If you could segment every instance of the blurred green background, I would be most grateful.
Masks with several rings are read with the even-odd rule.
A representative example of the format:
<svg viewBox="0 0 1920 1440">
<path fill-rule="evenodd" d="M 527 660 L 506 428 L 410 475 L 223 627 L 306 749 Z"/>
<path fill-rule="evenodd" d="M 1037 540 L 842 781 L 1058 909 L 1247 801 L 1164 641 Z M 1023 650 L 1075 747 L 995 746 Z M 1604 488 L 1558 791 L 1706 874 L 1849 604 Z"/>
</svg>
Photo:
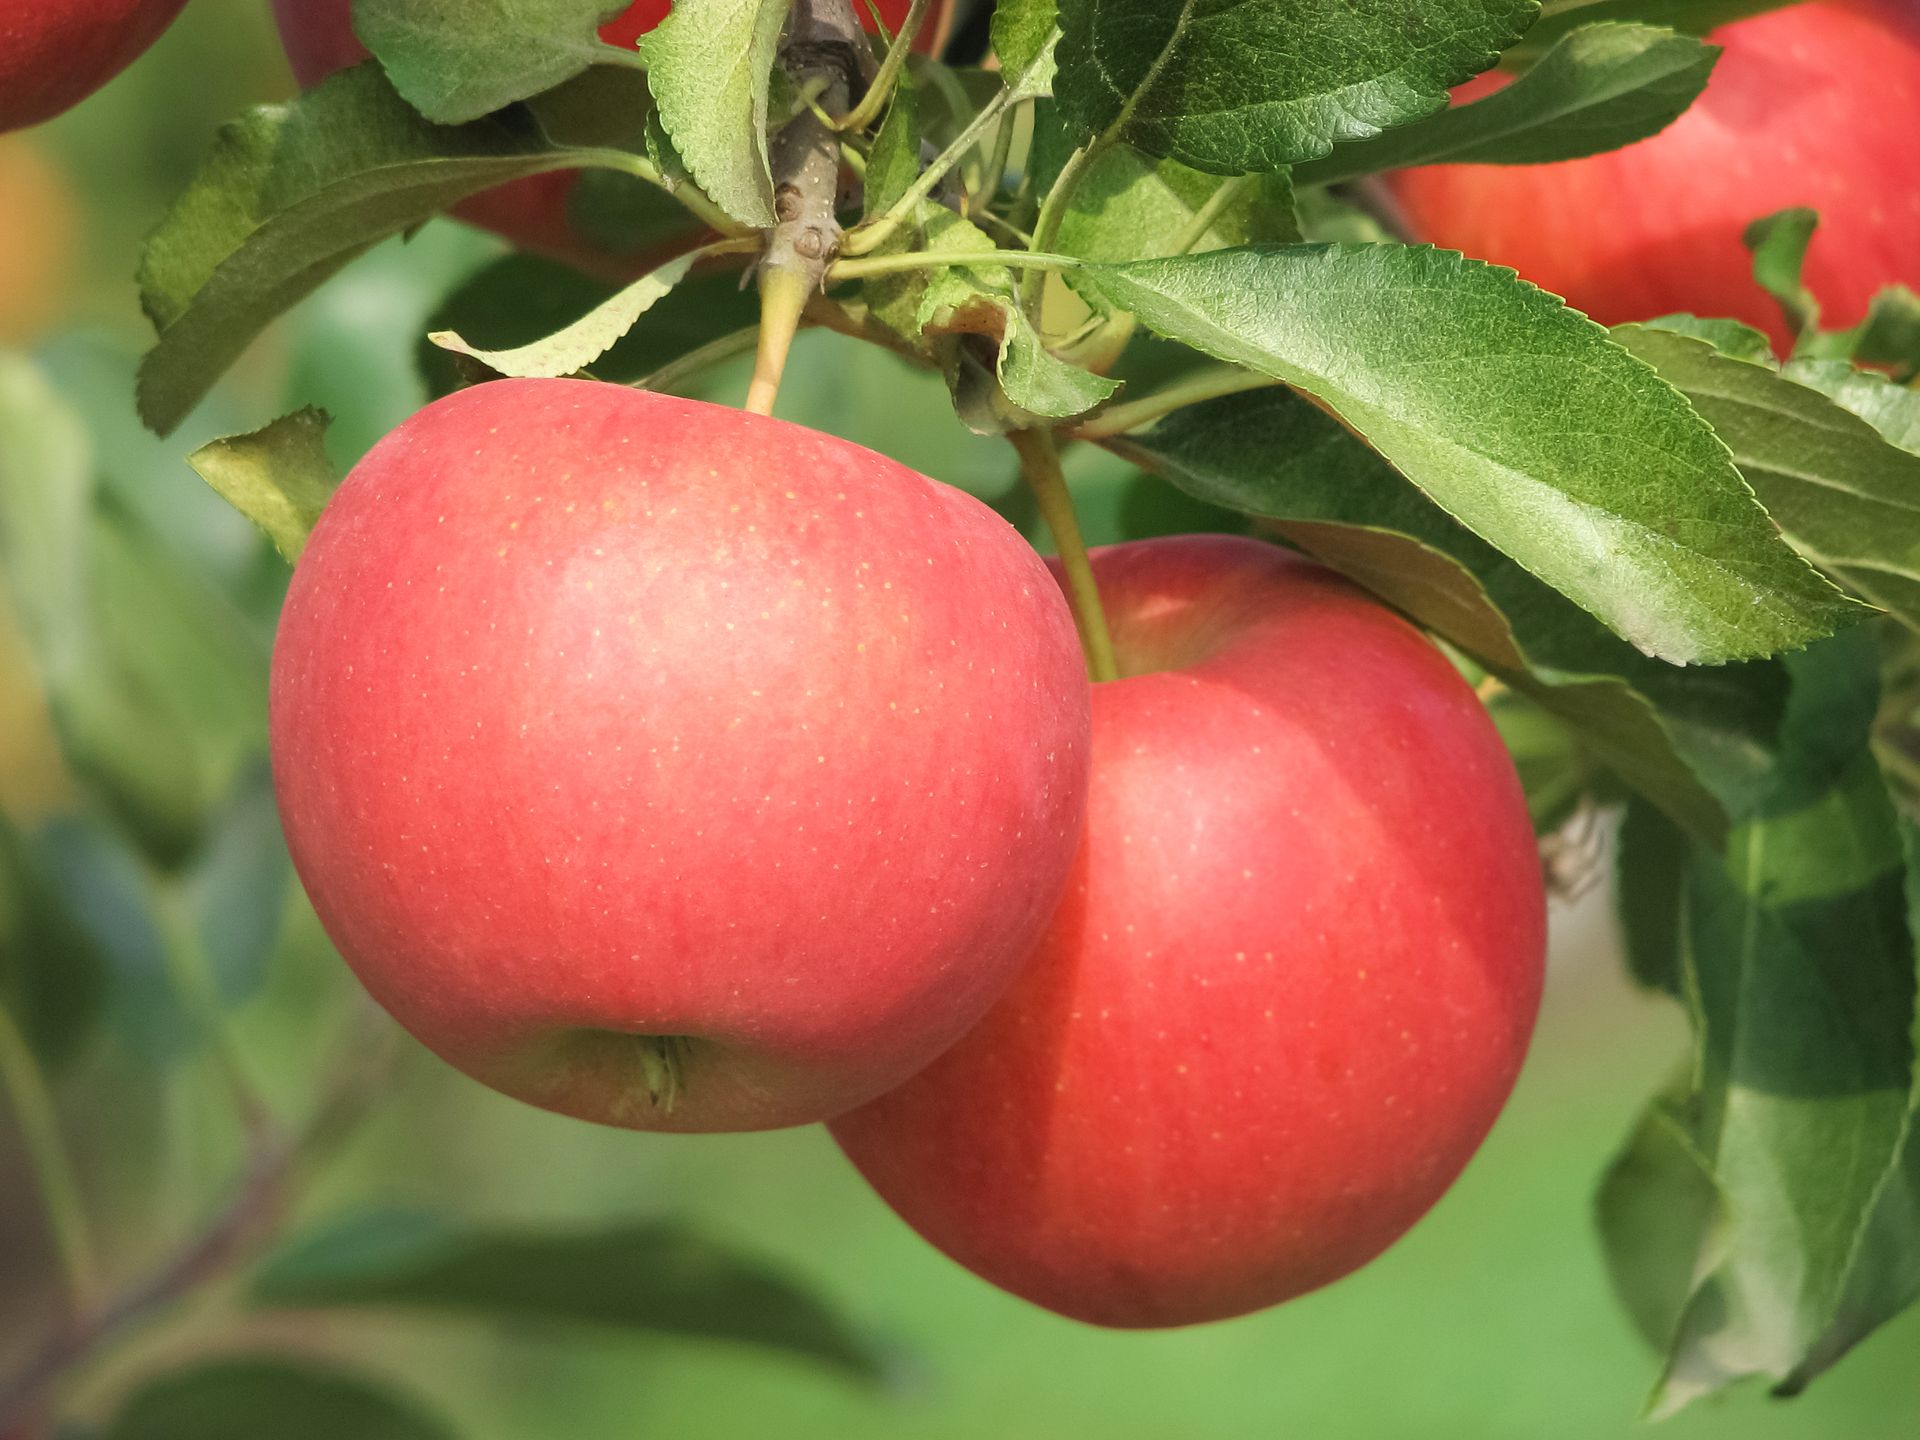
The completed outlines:
<svg viewBox="0 0 1920 1440">
<path fill-rule="evenodd" d="M 126 1389 L 173 1364 L 248 1348 L 341 1358 L 413 1395 L 456 1433 L 491 1440 L 762 1436 L 1129 1437 L 1615 1437 L 1633 1433 L 1654 1363 L 1610 1298 L 1589 1216 L 1593 1183 L 1642 1101 L 1682 1053 L 1680 1017 L 1621 980 L 1603 894 L 1557 912 L 1552 978 L 1540 1033 L 1514 1103 L 1465 1178 L 1410 1238 L 1357 1277 L 1271 1313 L 1195 1331 L 1123 1336 L 1072 1325 L 1000 1294 L 925 1248 L 871 1196 L 820 1131 L 679 1140 L 603 1131 L 515 1106 L 406 1050 L 362 1129 L 302 1194 L 288 1228 L 369 1206 L 401 1206 L 528 1228 L 585 1228 L 637 1217 L 675 1217 L 778 1268 L 837 1309 L 888 1358 L 881 1382 L 737 1345 L 599 1329 L 347 1310 L 253 1312 L 215 1299 L 146 1326 L 65 1392 L 70 1414 L 98 1421 Z M 311 402 L 335 414 L 330 443 L 343 466 L 421 401 L 414 349 L 425 318 L 452 288 L 499 253 L 493 241 L 442 221 L 361 261 L 263 339 L 181 435 L 157 442 L 134 421 L 130 386 L 146 332 L 131 279 L 141 237 L 187 179 L 221 120 L 291 89 L 262 0 L 196 0 L 148 58 L 73 115 L 0 146 L 0 324 L 32 360 L 7 359 L 12 415 L 71 406 L 91 440 L 97 532 L 84 548 L 93 644 L 111 678 L 63 713 L 64 759 L 47 711 L 39 620 L 67 558 L 37 555 L 48 574 L 0 612 L 0 801 L 13 828 L 32 833 L 108 962 L 99 1026 L 56 1073 L 56 1096 L 113 1282 L 136 1278 L 224 1201 L 244 1153 L 218 1061 L 158 960 L 170 903 L 192 911 L 243 1060 L 279 1113 L 299 1114 L 355 993 L 263 834 L 264 661 L 283 567 L 183 463 L 193 446 Z M 1005 447 L 961 431 L 938 384 L 837 337 L 804 335 L 780 413 L 857 440 L 994 500 L 1014 495 Z M 1675 1440 L 1920 1437 L 1920 1312 L 1879 1333 L 1802 1399 L 1778 1404 L 1748 1390 L 1662 1426 Z M 59 1277 L 10 1108 L 0 1105 L 0 1375 L 10 1371 L 60 1317 Z M 1072 473 L 1093 540 L 1207 525 L 1214 518 L 1103 457 L 1080 454 Z M 0 518 L 32 508 L 46 472 L 0 470 Z M 15 975 L 48 957 L 18 952 L 27 929 L 0 925 Z M 739 367 L 714 376 L 712 396 L 737 401 L 746 383 Z"/>
</svg>

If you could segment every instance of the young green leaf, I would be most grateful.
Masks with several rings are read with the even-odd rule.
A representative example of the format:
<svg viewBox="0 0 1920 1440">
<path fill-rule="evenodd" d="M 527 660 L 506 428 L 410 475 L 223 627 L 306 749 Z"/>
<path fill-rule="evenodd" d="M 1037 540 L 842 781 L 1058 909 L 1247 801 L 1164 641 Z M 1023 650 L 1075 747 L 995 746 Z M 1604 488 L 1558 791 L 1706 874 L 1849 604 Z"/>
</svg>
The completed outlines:
<svg viewBox="0 0 1920 1440">
<path fill-rule="evenodd" d="M 1614 331 L 1618 341 L 1688 397 L 1729 447 L 1741 471 L 1790 543 L 1807 557 L 1913 627 L 1920 628 L 1920 457 L 1886 442 L 1868 423 L 1768 366 L 1721 355 L 1705 342 L 1661 329 L 1629 324 Z"/>
<path fill-rule="evenodd" d="M 380 61 L 396 90 L 426 118 L 439 124 L 459 124 L 476 119 L 565 82 L 595 64 L 638 59 L 599 40 L 598 26 L 626 8 L 619 0 L 354 0 L 355 33 Z"/>
<path fill-rule="evenodd" d="M 728 214 L 751 227 L 771 227 L 775 222 L 767 136 L 772 69 L 788 7 L 782 0 L 677 0 L 665 20 L 641 40 L 641 48 L 660 121 L 697 184 Z"/>
<path fill-rule="evenodd" d="M 628 1223 L 593 1232 L 564 1233 L 457 1231 L 423 1215 L 385 1211 L 357 1215 L 295 1242 L 268 1262 L 255 1279 L 251 1297 L 257 1305 L 299 1307 L 380 1306 L 448 1313 L 575 1322 L 638 1331 L 733 1341 L 800 1355 L 866 1378 L 879 1372 L 876 1356 L 837 1313 L 802 1287 L 765 1265 L 670 1223 Z"/>
<path fill-rule="evenodd" d="M 1714 842 L 1725 833 L 1727 807 L 1743 802 L 1743 783 L 1763 761 L 1778 721 L 1782 696 L 1774 667 L 1750 665 L 1688 672 L 1639 654 L 1575 605 L 1455 521 L 1329 416 L 1290 392 L 1269 388 L 1179 409 L 1146 433 L 1101 442 L 1203 500 L 1274 520 L 1285 537 L 1431 628 L 1572 728 L 1595 757 L 1693 833 Z M 1709 772 L 1723 794 L 1703 786 L 1695 770 Z"/>
<path fill-rule="evenodd" d="M 1718 440 L 1682 396 L 1591 322 L 1506 270 L 1426 247 L 1331 245 L 1237 250 L 1082 269 L 1079 278 L 1158 333 L 1313 394 L 1455 517 L 1653 656 L 1681 663 L 1714 663 L 1805 646 L 1864 613 L 1785 546 Z"/>
<path fill-rule="evenodd" d="M 96 1440 L 260 1440 L 268 1435 L 280 1440 L 453 1440 L 454 1433 L 441 1419 L 377 1382 L 346 1372 L 270 1354 L 222 1357 L 158 1375 L 133 1392 Z"/>
<path fill-rule="evenodd" d="M 1705 87 L 1719 50 L 1664 28 L 1623 24 L 1590 26 L 1569 33 L 1519 79 L 1481 100 L 1447 109 L 1374 138 L 1337 146 L 1329 156 L 1300 165 L 1295 177 L 1299 185 L 1333 183 L 1384 170 L 1437 163 L 1542 164 L 1587 156 L 1631 144 L 1661 131 L 1683 112 Z"/>
<path fill-rule="evenodd" d="M 1820 316 L 1820 302 L 1804 284 L 1803 273 L 1808 249 L 1819 222 L 1818 213 L 1808 208 L 1793 208 L 1755 221 L 1743 232 L 1743 242 L 1752 253 L 1755 282 L 1779 304 L 1791 332 L 1804 336 L 1817 328 Z"/>
<path fill-rule="evenodd" d="M 1054 91 L 1063 109 L 1085 129 L 1215 174 L 1265 172 L 1325 155 L 1336 142 L 1366 138 L 1442 108 L 1449 87 L 1490 66 L 1533 20 L 1538 0 L 1373 0 L 1366 5 L 1327 4 L 1322 0 L 1243 0 L 1236 4 L 1144 4 L 1137 0 L 1059 0 L 1061 32 Z"/>
<path fill-rule="evenodd" d="M 325 449 L 325 433 L 331 419 L 324 412 L 308 408 L 278 419 L 254 433 L 212 441 L 188 456 L 188 462 L 212 488 L 263 531 L 290 565 L 297 562 L 311 531 L 339 479 Z"/>
<path fill-rule="evenodd" d="M 475 347 L 451 330 L 430 332 L 428 340 L 444 349 L 474 358 L 501 375 L 519 378 L 567 376 L 585 370 L 623 338 L 656 302 L 672 291 L 698 262 L 722 252 L 728 247 L 705 247 L 670 260 L 630 283 L 568 326 L 531 344 L 504 350 L 488 350 Z"/>
<path fill-rule="evenodd" d="M 612 298 L 619 288 L 564 265 L 535 255 L 508 254 L 475 274 L 444 300 L 426 323 L 430 332 L 455 330 L 489 348 L 507 350 L 534 342 Z M 737 273 L 721 271 L 690 276 L 652 306 L 644 324 L 629 331 L 592 366 L 595 377 L 615 383 L 635 383 L 709 342 L 754 325 L 758 315 L 757 295 L 740 287 Z M 438 398 L 465 384 L 458 357 L 420 337 L 415 356 L 429 395 Z"/>
<path fill-rule="evenodd" d="M 140 272 L 142 300 L 160 338 L 141 366 L 139 397 L 142 419 L 161 434 L 176 427 L 265 325 L 381 239 L 414 226 L 469 194 L 518 178 L 555 169 L 599 165 L 630 169 L 634 158 L 611 151 L 558 149 L 525 123 L 525 115 L 449 127 L 428 124 L 398 96 L 375 65 L 361 65 L 330 78 L 291 103 L 261 107 L 225 128 L 208 161 L 148 242 Z"/>
<path fill-rule="evenodd" d="M 1056 247 L 1060 252 L 1091 260 L 1112 261 L 1200 252 L 1257 243 L 1289 243 L 1300 239 L 1288 172 L 1222 179 L 1169 160 L 1156 161 L 1125 145 L 1102 150 L 1089 164 L 1062 219 Z M 1210 214 L 1203 214 L 1211 202 L 1220 202 Z M 1205 226 L 1194 234 L 1196 222 Z"/>
</svg>

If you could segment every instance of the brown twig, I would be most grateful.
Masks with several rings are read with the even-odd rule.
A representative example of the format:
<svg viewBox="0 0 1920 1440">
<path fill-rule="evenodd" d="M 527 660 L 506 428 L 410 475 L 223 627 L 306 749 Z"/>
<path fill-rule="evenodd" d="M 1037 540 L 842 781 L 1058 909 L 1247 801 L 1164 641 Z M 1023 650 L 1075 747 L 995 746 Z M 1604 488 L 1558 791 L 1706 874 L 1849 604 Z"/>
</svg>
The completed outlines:
<svg viewBox="0 0 1920 1440">
<path fill-rule="evenodd" d="M 817 101 L 796 114 L 773 139 L 769 156 L 775 190 L 776 225 L 769 233 L 759 270 L 762 310 L 760 341 L 746 409 L 759 414 L 771 414 L 792 341 L 808 302 L 823 289 L 828 268 L 839 253 L 843 231 L 836 214 L 841 162 L 841 139 L 825 117 L 846 112 L 870 75 L 872 55 L 849 0 L 795 0 L 781 45 L 781 61 L 796 91 Z"/>
<path fill-rule="evenodd" d="M 305 1123 L 294 1136 L 277 1136 L 264 1128 L 250 1127 L 247 1162 L 233 1195 L 202 1229 L 185 1241 L 145 1279 L 87 1315 L 57 1330 L 18 1371 L 0 1383 L 0 1438 L 29 1440 L 48 1423 L 48 1408 L 58 1386 L 71 1373 L 144 1320 L 167 1309 L 248 1262 L 274 1236 L 295 1195 L 302 1172 L 323 1159 L 363 1118 L 385 1082 L 393 1039 L 392 1026 L 365 1001 L 358 1006 L 347 1037 L 321 1085 L 321 1098 Z"/>
</svg>

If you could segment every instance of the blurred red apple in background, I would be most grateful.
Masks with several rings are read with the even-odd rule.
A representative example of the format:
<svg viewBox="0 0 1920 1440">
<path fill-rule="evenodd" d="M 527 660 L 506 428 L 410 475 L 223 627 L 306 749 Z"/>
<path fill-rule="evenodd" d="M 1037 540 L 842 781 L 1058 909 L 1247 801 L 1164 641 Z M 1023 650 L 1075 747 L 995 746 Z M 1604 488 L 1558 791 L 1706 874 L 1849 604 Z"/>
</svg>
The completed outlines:
<svg viewBox="0 0 1920 1440">
<path fill-rule="evenodd" d="M 1080 834 L 1086 785 L 1089 690 L 1069 610 L 1042 563 L 1014 530 L 980 502 L 846 441 L 740 411 L 588 381 L 500 381 L 466 390 L 424 409 L 372 449 L 331 500 L 298 564 L 275 644 L 270 721 L 275 777 L 288 844 L 320 919 L 369 990 L 415 1035 L 457 1067 L 512 1096 L 575 1116 L 649 1130 L 753 1129 L 818 1121 L 873 1097 L 922 1066 L 979 1018 L 1024 965 L 1061 894 Z"/>
<path fill-rule="evenodd" d="M 569 215 L 569 202 L 579 178 L 577 172 L 557 171 L 505 185 L 464 201 L 455 211 L 462 219 L 506 238 L 517 247 L 567 262 L 593 273 L 617 279 L 648 268 L 687 246 L 648 247 L 639 255 L 615 254 L 581 233 Z M 311 86 L 329 74 L 368 58 L 352 29 L 350 0 L 273 0 L 284 47 L 300 85 Z M 639 0 L 599 32 L 609 44 L 629 48 L 668 15 L 670 0 Z M 936 4 L 915 45 L 923 53 L 934 53 L 944 40 L 946 29 L 945 3 Z M 879 0 L 877 8 L 890 29 L 900 26 L 912 0 Z M 856 3 L 856 11 L 867 19 L 864 3 Z M 700 233 L 690 227 L 687 244 Z"/>
<path fill-rule="evenodd" d="M 1893 282 L 1920 287 L 1920 143 L 1914 135 L 1920 108 L 1920 9 L 1904 0 L 1821 0 L 1733 23 L 1710 36 L 1726 48 L 1702 97 L 1665 132 L 1620 151 L 1547 166 L 1436 166 L 1402 172 L 1387 182 L 1414 236 L 1507 266 L 1607 325 L 1679 311 L 1736 318 L 1766 330 L 1783 350 L 1792 342 L 1777 306 L 1754 284 L 1742 235 L 1749 222 L 1790 207 L 1810 206 L 1822 214 L 1804 275 L 1834 328 L 1858 323 L 1876 291 Z"/>
<path fill-rule="evenodd" d="M 0 132 L 49 120 L 94 92 L 142 54 L 177 17 L 186 0 L 9 0 L 0 10 Z"/>
<path fill-rule="evenodd" d="M 968 1037 L 899 1089 L 833 1123 L 834 1136 L 877 1191 L 927 1240 L 985 1278 L 1050 1310 L 1103 1325 L 1152 1328 L 1221 1319 L 1280 1302 L 1340 1277 L 1384 1250 L 1445 1192 L 1492 1125 L 1520 1069 L 1538 1007 L 1544 946 L 1544 887 L 1522 789 L 1495 729 L 1468 684 L 1416 629 L 1334 576 L 1277 548 L 1239 537 L 1183 537 L 1100 550 L 1093 557 L 1124 679 L 1094 686 L 1093 774 L 1085 838 L 1061 908 L 1024 977 Z"/>
</svg>

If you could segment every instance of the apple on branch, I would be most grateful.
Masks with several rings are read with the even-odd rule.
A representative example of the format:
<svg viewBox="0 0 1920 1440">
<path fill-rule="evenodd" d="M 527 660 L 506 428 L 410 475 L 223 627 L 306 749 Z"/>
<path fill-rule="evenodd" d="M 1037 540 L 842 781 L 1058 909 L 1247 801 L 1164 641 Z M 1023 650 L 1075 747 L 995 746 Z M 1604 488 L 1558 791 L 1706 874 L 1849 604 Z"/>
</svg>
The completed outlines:
<svg viewBox="0 0 1920 1440">
<path fill-rule="evenodd" d="M 1804 275 L 1836 329 L 1859 323 L 1875 293 L 1889 284 L 1920 285 L 1920 149 L 1910 123 L 1889 122 L 1920 107 L 1920 11 L 1907 0 L 1818 0 L 1730 24 L 1708 37 L 1725 48 L 1703 95 L 1663 133 L 1621 150 L 1545 166 L 1458 165 L 1417 168 L 1387 178 L 1390 192 L 1414 236 L 1507 266 L 1607 325 L 1678 312 L 1732 317 L 1766 330 L 1784 353 L 1793 341 L 1776 306 L 1753 281 L 1742 237 L 1750 222 L 1791 207 L 1811 207 L 1822 216 Z M 1490 75 L 1468 86 L 1463 99 L 1500 83 Z"/>
<path fill-rule="evenodd" d="M 0 19 L 0 132 L 48 121 L 92 94 L 143 53 L 178 16 L 186 0 L 9 0 Z"/>
<path fill-rule="evenodd" d="M 1189 536 L 1093 552 L 1121 678 L 1094 686 L 1092 784 L 1085 837 L 1060 911 L 1018 984 L 964 1040 L 901 1088 L 832 1123 L 835 1139 L 888 1203 L 932 1244 L 988 1280 L 1055 1312 L 1110 1327 L 1163 1327 L 1215 1320 L 1273 1305 L 1335 1280 L 1378 1255 L 1436 1202 L 1486 1135 L 1520 1071 L 1541 994 L 1545 916 L 1543 880 L 1521 786 L 1501 739 L 1470 686 L 1415 628 L 1323 569 L 1254 539 Z"/>
<path fill-rule="evenodd" d="M 1049 920 L 1079 840 L 1087 782 L 1089 691 L 1069 609 L 1043 564 L 1012 528 L 977 501 L 844 440 L 727 408 L 582 380 L 486 383 L 430 405 L 373 448 L 330 501 L 300 559 L 275 642 L 270 726 L 276 785 L 289 849 L 321 921 L 372 994 L 426 1045 L 483 1082 L 541 1107 L 622 1126 L 677 1131 L 769 1128 L 827 1119 L 898 1084 L 958 1038 L 1009 986 Z"/>
</svg>

